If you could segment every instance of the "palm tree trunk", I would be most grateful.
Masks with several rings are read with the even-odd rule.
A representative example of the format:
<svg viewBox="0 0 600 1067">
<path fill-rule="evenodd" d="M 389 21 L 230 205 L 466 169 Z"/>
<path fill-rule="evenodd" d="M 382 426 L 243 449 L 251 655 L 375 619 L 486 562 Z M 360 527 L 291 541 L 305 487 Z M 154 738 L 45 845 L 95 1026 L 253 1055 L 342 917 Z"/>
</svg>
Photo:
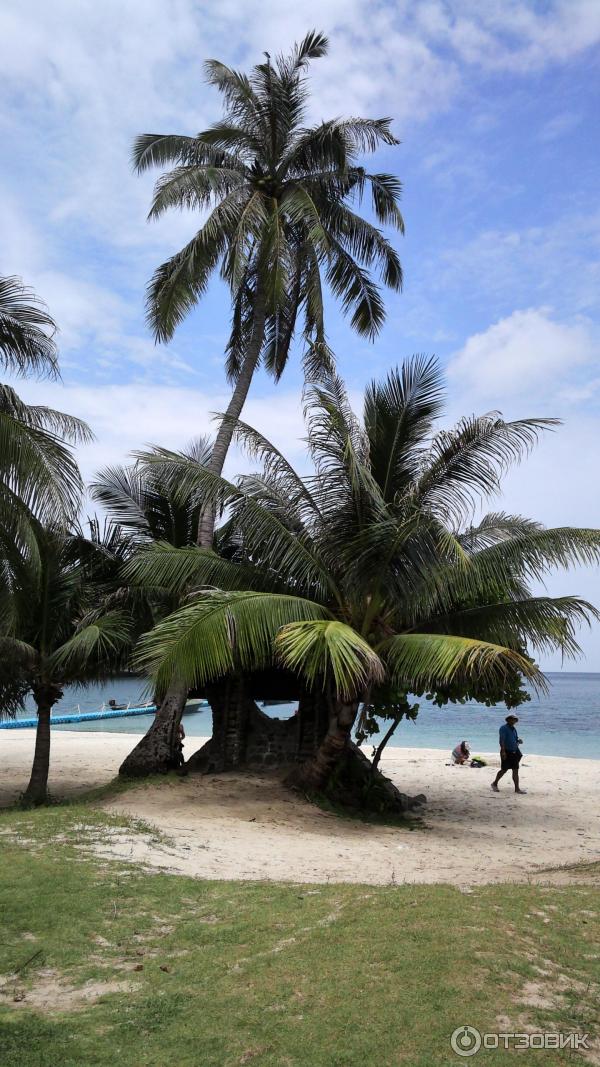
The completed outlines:
<svg viewBox="0 0 600 1067">
<path fill-rule="evenodd" d="M 266 300 L 263 286 L 259 281 L 256 289 L 252 332 L 249 344 L 226 413 L 226 418 L 222 421 L 216 438 L 208 468 L 213 473 L 221 475 L 233 434 L 235 421 L 239 418 L 248 394 L 254 372 L 258 364 L 264 340 L 266 315 Z M 197 542 L 200 547 L 212 548 L 215 520 L 215 510 L 211 507 L 201 513 L 199 524 Z"/>
<path fill-rule="evenodd" d="M 61 688 L 55 685 L 48 685 L 34 689 L 34 698 L 36 702 L 38 719 L 33 764 L 29 783 L 23 795 L 23 802 L 27 804 L 38 805 L 45 803 L 48 799 L 48 779 L 51 735 L 50 728 L 51 709 L 56 702 L 61 699 L 63 693 Z"/>
<path fill-rule="evenodd" d="M 166 773 L 178 765 L 176 754 L 177 732 L 189 690 L 177 679 L 173 679 L 149 729 L 126 758 L 119 769 L 119 775 L 125 777 L 139 777 L 159 773 Z"/>
<path fill-rule="evenodd" d="M 170 686 L 152 725 L 146 734 L 127 757 L 119 769 L 119 774 L 128 777 L 167 772 L 174 765 L 173 740 L 176 728 L 180 721 L 188 691 L 175 680 Z M 208 469 L 215 474 L 221 474 L 233 434 L 234 423 L 239 417 L 248 394 L 253 375 L 258 363 L 264 340 L 266 315 L 266 299 L 264 288 L 259 281 L 255 295 L 253 324 L 251 337 L 229 405 L 216 437 Z M 212 548 L 215 520 L 215 509 L 210 507 L 201 513 L 198 528 L 197 542 L 200 547 Z"/>
<path fill-rule="evenodd" d="M 341 756 L 346 750 L 351 739 L 352 728 L 356 719 L 359 704 L 359 700 L 345 701 L 335 700 L 332 701 L 327 731 L 313 758 L 294 770 L 288 780 L 290 784 L 308 791 L 322 790 L 326 785 Z"/>
<path fill-rule="evenodd" d="M 402 714 L 399 717 L 395 718 L 376 750 L 372 760 L 372 770 L 373 776 L 377 769 L 384 750 L 394 733 L 402 718 Z"/>
</svg>

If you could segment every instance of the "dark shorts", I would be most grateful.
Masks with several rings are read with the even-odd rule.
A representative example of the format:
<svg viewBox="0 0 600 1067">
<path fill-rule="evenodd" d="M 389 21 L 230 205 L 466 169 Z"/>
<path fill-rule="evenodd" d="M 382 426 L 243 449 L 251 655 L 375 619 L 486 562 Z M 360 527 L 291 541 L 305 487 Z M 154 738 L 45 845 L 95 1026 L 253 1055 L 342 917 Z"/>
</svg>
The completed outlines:
<svg viewBox="0 0 600 1067">
<path fill-rule="evenodd" d="M 507 752 L 501 762 L 501 769 L 504 771 L 509 770 L 518 769 L 522 754 L 519 752 Z"/>
</svg>

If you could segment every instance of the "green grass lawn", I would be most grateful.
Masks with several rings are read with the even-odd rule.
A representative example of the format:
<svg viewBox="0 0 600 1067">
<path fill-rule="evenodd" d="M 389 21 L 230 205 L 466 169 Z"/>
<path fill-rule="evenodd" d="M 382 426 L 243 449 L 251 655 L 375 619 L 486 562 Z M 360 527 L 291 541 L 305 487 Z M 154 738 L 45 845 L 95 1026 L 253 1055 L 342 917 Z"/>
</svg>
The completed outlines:
<svg viewBox="0 0 600 1067">
<path fill-rule="evenodd" d="M 199 881 L 165 874 L 148 874 L 119 862 L 102 863 L 77 846 L 122 824 L 82 804 L 27 813 L 6 812 L 0 819 L 0 974 L 9 978 L 0 1001 L 0 1062 L 3 1067 L 147 1067 L 225 1067 L 248 1063 L 255 1067 L 343 1067 L 404 1064 L 425 1067 L 456 1063 L 505 1064 L 510 1052 L 485 1050 L 467 1062 L 450 1051 L 449 1036 L 458 1025 L 470 1024 L 484 1031 L 535 1029 L 600 1032 L 598 985 L 600 966 L 600 911 L 597 887 L 582 884 L 565 887 L 493 886 L 464 893 L 447 886 L 313 886 Z M 531 1051 L 518 1053 L 523 1066 L 586 1062 L 568 1052 Z M 84 1001 L 78 991 L 98 982 L 97 999 Z M 108 991 L 114 983 L 133 983 L 131 991 Z M 537 1004 L 521 1003 L 522 994 Z"/>
</svg>

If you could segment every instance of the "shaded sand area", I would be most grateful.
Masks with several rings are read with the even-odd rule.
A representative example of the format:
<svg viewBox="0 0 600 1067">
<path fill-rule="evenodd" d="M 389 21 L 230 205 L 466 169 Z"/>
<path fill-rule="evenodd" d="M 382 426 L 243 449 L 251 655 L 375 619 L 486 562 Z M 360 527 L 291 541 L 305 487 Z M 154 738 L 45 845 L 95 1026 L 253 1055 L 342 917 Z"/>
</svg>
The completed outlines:
<svg viewBox="0 0 600 1067">
<path fill-rule="evenodd" d="M 276 774 L 259 773 L 165 779 L 157 784 L 135 786 L 97 803 L 105 810 L 143 821 L 161 830 L 162 840 L 143 830 L 116 829 L 92 844 L 98 854 L 141 863 L 145 866 L 210 879 L 265 879 L 300 882 L 353 882 L 379 884 L 410 882 L 447 882 L 464 887 L 498 881 L 550 880 L 543 868 L 600 861 L 600 761 L 536 756 L 524 758 L 521 779 L 528 796 L 515 797 L 507 775 L 498 796 L 491 791 L 492 767 L 479 770 L 446 766 L 447 752 L 428 749 L 391 749 L 382 768 L 405 793 L 425 793 L 429 802 L 412 828 L 369 825 L 323 812 L 281 786 Z M 110 781 L 135 740 L 134 735 L 82 732 L 54 733 L 50 787 L 54 797 L 75 796 Z M 0 736 L 0 805 L 14 801 L 26 783 L 33 753 L 33 731 L 3 732 Z M 569 871 L 551 878 L 570 880 Z M 489 758 L 497 766 L 497 755 Z"/>
</svg>

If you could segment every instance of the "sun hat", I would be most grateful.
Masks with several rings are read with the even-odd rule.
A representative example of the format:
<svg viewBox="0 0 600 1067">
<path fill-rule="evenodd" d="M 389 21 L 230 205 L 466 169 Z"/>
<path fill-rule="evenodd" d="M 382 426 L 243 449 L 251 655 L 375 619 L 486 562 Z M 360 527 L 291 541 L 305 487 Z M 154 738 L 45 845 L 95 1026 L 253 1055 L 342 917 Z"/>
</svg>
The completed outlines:
<svg viewBox="0 0 600 1067">
<path fill-rule="evenodd" d="M 514 722 L 518 722 L 519 720 L 517 716 L 511 714 L 507 716 L 505 720 L 507 723 Z"/>
</svg>

